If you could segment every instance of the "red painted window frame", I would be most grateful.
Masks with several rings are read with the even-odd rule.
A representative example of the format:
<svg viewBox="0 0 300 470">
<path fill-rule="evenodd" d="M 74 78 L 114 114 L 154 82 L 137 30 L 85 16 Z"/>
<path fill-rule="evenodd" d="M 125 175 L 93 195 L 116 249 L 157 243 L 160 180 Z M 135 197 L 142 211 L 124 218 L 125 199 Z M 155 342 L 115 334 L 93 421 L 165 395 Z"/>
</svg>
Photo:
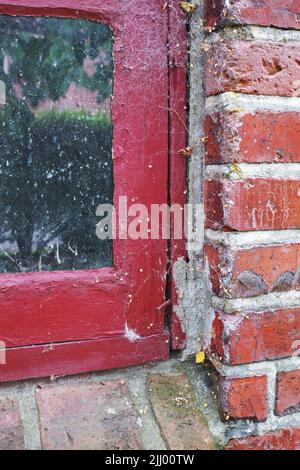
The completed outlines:
<svg viewBox="0 0 300 470">
<path fill-rule="evenodd" d="M 187 114 L 187 29 L 186 25 L 187 21 L 187 16 L 177 0 L 169 3 L 169 123 L 169 149 L 170 153 L 169 166 L 169 197 L 170 205 L 178 204 L 183 208 L 187 201 L 187 162 L 185 158 L 179 154 L 179 150 L 183 149 L 188 145 Z M 170 300 L 171 304 L 170 311 L 170 345 L 173 350 L 180 350 L 184 349 L 186 345 L 187 335 L 183 320 L 178 314 L 180 300 L 176 286 L 174 269 L 176 269 L 176 263 L 180 260 L 187 261 L 186 242 L 185 237 L 180 240 L 172 238 L 172 231 L 171 229 L 170 258 Z"/>
<path fill-rule="evenodd" d="M 0 340 L 6 344 L 6 364 L 0 364 L 0 381 L 4 381 L 43 376 L 68 374 L 119 367 L 168 358 L 169 334 L 165 328 L 165 314 L 167 278 L 168 245 L 166 240 L 116 240 L 114 242 L 114 267 L 97 270 L 9 274 L 0 274 Z M 162 204 L 168 201 L 168 186 L 176 181 L 170 202 L 181 202 L 185 187 L 185 165 L 177 150 L 186 138 L 182 126 L 185 110 L 185 66 L 182 61 L 169 69 L 168 60 L 172 55 L 172 46 L 168 45 L 168 36 L 176 15 L 180 14 L 176 2 L 170 2 L 174 6 L 165 12 L 161 0 L 85 0 L 7 0 L 0 3 L 0 14 L 81 18 L 100 21 L 109 25 L 114 33 L 114 95 L 112 109 L 114 132 L 113 154 L 114 160 L 115 204 L 120 196 L 127 195 L 129 203 L 143 203 L 149 208 L 152 203 Z M 171 319 L 174 326 L 173 345 L 178 348 L 184 346 L 184 336 L 175 313 L 171 313 Z M 177 242 L 176 248 L 171 240 L 172 261 L 184 253 L 184 241 Z M 171 301 L 176 302 L 176 290 L 171 278 Z M 173 106 L 174 116 L 167 110 Z M 172 125 L 170 141 L 167 136 Z M 169 164 L 168 156 L 175 159 Z M 174 167 L 178 163 L 177 177 Z"/>
</svg>

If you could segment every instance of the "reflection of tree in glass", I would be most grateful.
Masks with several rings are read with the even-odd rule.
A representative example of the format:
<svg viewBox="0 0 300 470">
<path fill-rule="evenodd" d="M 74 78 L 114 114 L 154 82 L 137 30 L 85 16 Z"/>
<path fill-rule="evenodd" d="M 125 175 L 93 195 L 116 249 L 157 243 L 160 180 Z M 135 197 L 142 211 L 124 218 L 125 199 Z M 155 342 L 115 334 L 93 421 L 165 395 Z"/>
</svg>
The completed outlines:
<svg viewBox="0 0 300 470">
<path fill-rule="evenodd" d="M 0 246 L 6 262 L 0 261 L 0 271 L 11 271 L 45 269 L 68 269 L 111 264 L 111 247 L 95 238 L 95 211 L 98 204 L 105 201 L 112 202 L 113 187 L 111 150 L 112 134 L 110 115 L 104 113 L 102 105 L 112 92 L 112 45 L 110 29 L 106 26 L 89 21 L 36 18 L 15 18 L 0 16 L 0 60 L 3 64 L 0 76 L 2 83 L 1 109 L 0 156 L 0 215 L 1 219 Z M 95 97 L 100 106 L 95 113 L 95 103 L 92 112 L 87 101 L 86 108 L 75 110 L 68 93 L 72 86 L 73 94 L 83 89 L 90 91 L 88 96 Z M 2 249 L 10 244 L 17 243 L 16 249 Z"/>
</svg>

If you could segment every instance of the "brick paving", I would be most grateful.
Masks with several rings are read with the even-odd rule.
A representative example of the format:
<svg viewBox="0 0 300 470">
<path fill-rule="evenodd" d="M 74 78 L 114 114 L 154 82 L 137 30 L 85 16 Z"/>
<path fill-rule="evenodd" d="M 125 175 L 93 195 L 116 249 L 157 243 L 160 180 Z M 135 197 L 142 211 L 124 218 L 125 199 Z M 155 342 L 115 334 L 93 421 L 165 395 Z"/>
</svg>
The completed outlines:
<svg viewBox="0 0 300 470">
<path fill-rule="evenodd" d="M 9 395 L 0 399 L 0 450 L 20 450 L 24 449 L 24 445 L 21 418 L 18 400 L 18 397 L 15 395 Z"/>
<path fill-rule="evenodd" d="M 161 375 L 149 375 L 149 388 L 153 410 L 155 417 L 165 441 L 169 449 L 186 450 L 212 450 L 214 447 L 212 436 L 208 428 L 206 420 L 202 413 L 197 405 L 195 394 L 187 377 L 186 374 L 165 374 Z"/>
<path fill-rule="evenodd" d="M 70 450 L 74 449 L 103 450 L 175 449 L 173 450 L 213 449 L 215 445 L 205 417 L 197 403 L 196 395 L 182 364 L 174 360 L 161 364 L 108 372 L 81 375 L 65 378 L 54 378 L 0 385 L 0 449 L 18 450 L 23 449 Z"/>
</svg>

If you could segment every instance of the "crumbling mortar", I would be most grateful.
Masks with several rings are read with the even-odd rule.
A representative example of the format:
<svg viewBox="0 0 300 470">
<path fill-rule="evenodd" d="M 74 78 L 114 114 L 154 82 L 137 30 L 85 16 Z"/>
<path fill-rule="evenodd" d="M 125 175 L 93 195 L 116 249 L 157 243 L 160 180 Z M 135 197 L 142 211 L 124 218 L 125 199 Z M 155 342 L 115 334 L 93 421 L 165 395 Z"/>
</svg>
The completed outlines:
<svg viewBox="0 0 300 470">
<path fill-rule="evenodd" d="M 225 92 L 215 96 L 209 96 L 206 100 L 205 104 L 206 114 L 213 114 L 219 112 L 250 112 L 254 113 L 267 111 L 277 113 L 280 109 L 280 112 L 300 112 L 300 97 L 269 96 L 265 95 L 248 95 L 240 93 L 230 92 Z"/>
<path fill-rule="evenodd" d="M 300 244 L 300 230 L 296 229 L 269 231 L 234 232 L 225 232 L 218 230 L 205 229 L 205 243 L 212 245 L 218 245 L 220 244 L 232 248 L 246 248 L 261 247 L 266 245 L 270 246 L 275 245 L 273 246 L 284 244 Z"/>
<path fill-rule="evenodd" d="M 271 27 L 267 27 L 250 25 L 227 25 L 220 30 L 214 31 L 211 33 L 207 33 L 205 39 L 210 44 L 214 44 L 219 42 L 239 40 L 248 41 L 256 41 L 279 42 L 296 42 L 300 41 L 300 31 L 296 30 L 289 30 Z"/>
<path fill-rule="evenodd" d="M 300 291 L 296 290 L 291 290 L 284 292 L 273 292 L 255 297 L 226 299 L 215 296 L 212 297 L 211 301 L 214 308 L 227 314 L 232 314 L 250 311 L 261 312 L 265 310 L 271 311 L 275 311 L 279 309 L 300 308 Z"/>
<path fill-rule="evenodd" d="M 269 361 L 263 361 L 254 363 L 238 365 L 225 365 L 221 364 L 216 366 L 217 370 L 220 375 L 225 376 L 229 378 L 248 377 L 254 376 L 258 374 L 261 375 L 269 374 L 273 372 L 290 371 L 296 370 L 300 368 L 300 357 L 292 357 L 286 358 Z"/>
<path fill-rule="evenodd" d="M 174 264 L 173 271 L 175 284 L 178 296 L 178 305 L 174 306 L 174 311 L 180 320 L 187 337 L 186 347 L 182 353 L 182 359 L 186 359 L 201 350 L 208 328 L 204 325 L 207 320 L 207 313 L 210 309 L 210 300 L 211 292 L 207 267 L 203 258 L 203 247 L 200 242 L 197 249 L 189 250 L 187 262 L 184 258 L 178 259 Z M 188 189 L 187 202 L 193 205 L 203 206 L 204 157 L 204 147 L 203 143 L 205 106 L 205 96 L 203 88 L 198 84 L 202 83 L 203 59 L 203 54 L 200 53 L 204 35 L 203 28 L 203 4 L 201 3 L 190 18 L 189 29 L 190 33 L 189 56 L 190 65 L 189 76 L 189 111 L 188 115 L 189 143 L 193 151 L 188 163 Z M 192 4 L 198 5 L 199 1 L 193 0 Z"/>
<path fill-rule="evenodd" d="M 209 285 L 208 267 L 206 263 L 201 270 L 194 270 L 182 257 L 175 262 L 173 270 L 178 299 L 178 303 L 174 308 L 176 314 L 180 319 L 185 332 L 187 333 L 187 342 L 186 347 L 182 353 L 182 359 L 184 360 L 190 357 L 202 349 L 207 339 L 207 335 L 211 328 L 212 319 L 213 312 L 211 308 L 211 288 Z"/>
<path fill-rule="evenodd" d="M 230 164 L 206 165 L 206 178 L 210 180 L 222 180 L 224 179 L 232 181 L 244 181 L 248 178 L 252 179 L 261 178 L 281 180 L 291 179 L 294 180 L 300 179 L 300 163 L 238 163 L 233 165 L 229 163 Z"/>
</svg>

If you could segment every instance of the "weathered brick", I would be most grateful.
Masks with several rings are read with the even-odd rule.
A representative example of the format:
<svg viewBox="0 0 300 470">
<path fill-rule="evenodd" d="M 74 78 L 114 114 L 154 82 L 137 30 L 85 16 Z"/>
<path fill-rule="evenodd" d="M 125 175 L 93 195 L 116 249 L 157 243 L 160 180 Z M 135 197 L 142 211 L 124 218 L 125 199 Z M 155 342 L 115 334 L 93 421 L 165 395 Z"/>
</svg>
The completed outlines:
<svg viewBox="0 0 300 470">
<path fill-rule="evenodd" d="M 300 162 L 300 113 L 294 112 L 277 113 L 273 112 L 258 112 L 254 113 L 240 112 L 230 112 L 226 113 L 218 113 L 211 115 L 207 115 L 205 121 L 205 134 L 207 139 L 205 146 L 206 164 L 224 163 L 264 163 L 277 163 Z"/>
<path fill-rule="evenodd" d="M 213 332 L 213 337 L 221 333 L 221 338 L 214 338 L 212 345 L 212 351 L 221 356 L 221 344 L 224 351 L 224 363 L 234 365 L 282 358 L 294 355 L 299 348 L 300 332 L 300 308 L 293 308 L 291 309 L 277 309 L 269 311 L 256 312 L 252 311 L 234 314 L 217 314 L 218 322 L 218 330 Z M 220 327 L 219 322 L 222 322 L 223 328 Z"/>
<path fill-rule="evenodd" d="M 221 417 L 223 420 L 234 419 L 253 419 L 257 421 L 265 421 L 267 417 L 268 411 L 266 394 L 267 394 L 267 376 L 256 376 L 258 377 L 229 378 L 219 377 L 219 386 L 221 409 Z"/>
<path fill-rule="evenodd" d="M 226 22 L 225 20 L 228 13 L 228 6 L 226 0 L 204 0 L 204 11 L 205 27 L 207 31 L 209 31 L 225 24 Z"/>
<path fill-rule="evenodd" d="M 14 395 L 9 396 L 0 398 L 0 450 L 23 450 L 24 448 L 23 432 L 22 427 L 20 412 L 18 398 Z"/>
<path fill-rule="evenodd" d="M 209 269 L 210 275 L 210 280 L 213 292 L 218 295 L 224 291 L 223 286 L 223 277 L 221 271 L 224 267 L 223 262 L 224 264 L 224 259 L 222 259 L 222 254 L 223 256 L 224 251 L 223 247 L 219 247 L 208 244 L 204 244 L 204 255 L 208 262 Z"/>
<path fill-rule="evenodd" d="M 187 378 L 186 374 L 178 374 L 170 375 L 151 375 L 149 381 L 150 397 L 156 420 L 169 449 L 180 450 L 210 450 L 214 448 L 213 440 L 211 435 L 205 418 L 202 414 L 197 405 L 195 395 Z"/>
<path fill-rule="evenodd" d="M 300 429 L 287 429 L 283 430 L 280 430 L 273 432 L 268 433 L 262 436 L 251 436 L 246 438 L 240 439 L 236 439 L 230 440 L 226 447 L 226 450 L 300 450 Z"/>
<path fill-rule="evenodd" d="M 272 292 L 287 291 L 293 289 L 300 289 L 300 280 L 297 273 L 300 267 L 300 244 L 283 244 L 281 245 L 258 246 L 250 248 L 237 248 L 221 245 L 206 245 L 205 252 L 208 259 L 212 288 L 214 293 L 223 297 L 251 297 Z"/>
<path fill-rule="evenodd" d="M 276 391 L 276 406 L 275 411 L 277 415 L 282 415 L 300 410 L 300 370 L 293 370 L 295 371 L 281 372 L 277 374 Z M 300 341 L 299 346 L 300 348 Z"/>
<path fill-rule="evenodd" d="M 298 0 L 286 0 L 282 1 L 262 0 L 234 0 L 234 2 L 229 2 L 225 0 L 205 0 L 205 25 L 208 30 L 228 24 L 255 24 L 263 26 L 275 26 L 283 28 L 289 28 L 300 29 L 300 8 Z"/>
<path fill-rule="evenodd" d="M 300 43 L 270 43 L 262 41 L 233 41 L 231 42 L 220 42 L 212 46 L 208 51 L 206 55 L 205 78 L 205 87 L 207 95 L 214 95 L 229 91 L 249 94 L 262 95 L 298 96 L 300 87 Z"/>
<path fill-rule="evenodd" d="M 224 344 L 223 338 L 225 337 L 224 326 L 224 322 L 221 315 L 215 312 L 215 316 L 212 322 L 210 347 L 208 352 L 211 354 L 212 358 L 219 363 L 224 362 L 225 358 L 225 350 L 226 344 Z"/>
<path fill-rule="evenodd" d="M 73 385 L 55 386 L 49 386 L 37 389 L 36 394 L 39 412 L 42 443 L 44 449 L 52 450 L 56 449 L 71 450 L 116 450 L 141 449 L 142 447 L 137 417 L 133 409 L 127 386 L 123 381 L 107 381 L 100 383 L 90 383 Z"/>
<path fill-rule="evenodd" d="M 241 231 L 266 230 L 272 230 L 294 228 L 300 228 L 300 182 L 297 180 L 278 180 L 262 178 L 239 181 L 219 180 L 206 180 L 205 187 L 206 227 L 216 229 L 225 229 Z"/>
</svg>

